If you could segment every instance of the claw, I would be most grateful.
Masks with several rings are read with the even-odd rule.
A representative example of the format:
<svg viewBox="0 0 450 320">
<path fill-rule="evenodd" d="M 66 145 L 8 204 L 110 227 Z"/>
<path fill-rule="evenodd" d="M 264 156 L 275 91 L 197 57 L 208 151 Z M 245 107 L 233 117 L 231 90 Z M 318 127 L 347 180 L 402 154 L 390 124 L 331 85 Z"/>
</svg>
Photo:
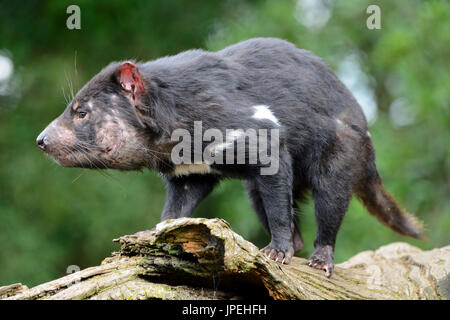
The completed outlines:
<svg viewBox="0 0 450 320">
<path fill-rule="evenodd" d="M 333 275 L 333 266 L 327 265 L 324 268 L 324 269 L 326 273 L 325 273 L 328 278 L 331 277 L 332 273 Z"/>
<path fill-rule="evenodd" d="M 307 264 L 311 267 L 321 270 L 325 271 L 325 274 L 328 278 L 332 276 L 333 272 L 333 252 L 331 247 L 329 246 L 324 246 L 326 247 L 321 247 L 317 248 L 310 258 L 308 260 Z"/>
<path fill-rule="evenodd" d="M 269 245 L 264 248 L 259 250 L 262 252 L 268 257 L 276 262 L 283 264 L 287 264 L 289 263 L 294 251 L 292 250 L 283 251 L 275 249 L 276 248 L 271 247 L 271 245 Z"/>
<path fill-rule="evenodd" d="M 277 253 L 275 249 L 272 249 L 270 252 L 270 258 L 273 260 L 275 260 L 276 254 Z"/>
<path fill-rule="evenodd" d="M 277 255 L 276 260 L 276 262 L 283 262 L 281 261 L 285 258 L 285 254 L 283 252 L 279 252 Z"/>
</svg>

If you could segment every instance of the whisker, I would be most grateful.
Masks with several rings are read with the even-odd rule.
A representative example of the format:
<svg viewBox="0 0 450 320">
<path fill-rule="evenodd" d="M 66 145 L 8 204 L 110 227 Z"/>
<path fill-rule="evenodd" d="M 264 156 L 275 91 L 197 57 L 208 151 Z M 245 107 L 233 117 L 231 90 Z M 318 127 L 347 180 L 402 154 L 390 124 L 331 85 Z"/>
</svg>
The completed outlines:
<svg viewBox="0 0 450 320">
<path fill-rule="evenodd" d="M 64 99 L 67 105 L 68 104 L 69 104 L 70 101 L 68 99 L 66 95 L 65 90 L 63 86 L 61 86 L 62 91 Z"/>
<path fill-rule="evenodd" d="M 89 162 L 99 170 L 95 170 L 100 173 L 103 177 L 108 178 L 112 180 L 118 184 L 124 191 L 126 190 L 124 186 L 121 184 L 119 180 L 110 174 L 106 170 L 106 172 L 97 166 L 93 162 L 89 160 L 88 156 L 85 154 L 83 150 L 79 150 L 79 152 L 81 152 Z M 107 165 L 99 158 L 94 156 L 95 160 L 99 161 L 105 168 L 106 169 L 108 169 Z"/>
<path fill-rule="evenodd" d="M 82 167 L 83 167 L 83 165 L 81 161 L 80 161 L 78 156 L 71 150 L 68 147 L 64 146 L 63 145 L 63 150 L 64 150 L 69 153 L 69 154 L 75 158 L 75 162 Z"/>
<path fill-rule="evenodd" d="M 75 80 L 78 86 L 78 78 L 77 63 L 77 52 L 75 49 L 74 58 L 74 68 L 75 76 Z"/>
<path fill-rule="evenodd" d="M 84 175 L 85 171 L 85 169 L 83 169 L 83 171 L 71 182 L 72 184 L 77 181 L 80 177 Z"/>
<path fill-rule="evenodd" d="M 89 156 L 84 151 L 80 149 L 75 145 L 74 148 L 78 153 L 81 156 L 85 159 L 90 163 L 91 168 L 97 169 L 99 170 L 95 170 L 108 180 L 109 177 L 109 179 L 118 184 L 123 191 L 126 191 L 126 188 L 121 184 L 119 180 L 103 170 L 103 168 L 99 168 L 94 162 L 90 160 Z M 79 179 L 86 171 L 86 169 L 75 152 L 66 147 L 62 148 L 69 153 L 75 158 L 77 163 L 84 169 L 80 175 L 75 179 L 72 182 L 72 183 Z M 102 160 L 95 157 L 95 160 L 99 161 L 104 167 L 105 169 L 109 169 L 106 165 Z"/>
<path fill-rule="evenodd" d="M 141 144 L 143 143 L 138 142 L 138 145 L 142 147 L 141 148 L 145 149 L 143 150 L 147 152 L 148 152 L 160 161 L 162 162 L 171 168 L 174 169 L 174 166 L 169 162 L 162 158 L 158 157 L 157 153 L 158 154 L 161 154 L 166 156 L 170 154 L 171 153 L 160 152 L 148 148 L 143 145 Z"/>
<path fill-rule="evenodd" d="M 72 82 L 66 70 L 65 69 L 65 74 L 66 80 L 68 84 L 71 96 L 71 99 L 75 98 L 74 97 L 74 90 Z"/>
</svg>

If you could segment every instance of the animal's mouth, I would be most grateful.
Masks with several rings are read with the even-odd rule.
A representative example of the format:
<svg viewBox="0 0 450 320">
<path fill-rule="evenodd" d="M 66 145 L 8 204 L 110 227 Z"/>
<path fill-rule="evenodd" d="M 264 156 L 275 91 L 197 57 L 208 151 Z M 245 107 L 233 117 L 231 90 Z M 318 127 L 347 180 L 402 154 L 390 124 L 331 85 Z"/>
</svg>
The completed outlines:
<svg viewBox="0 0 450 320">
<path fill-rule="evenodd" d="M 86 161 L 82 161 L 83 155 L 78 151 L 73 150 L 73 151 L 66 150 L 62 149 L 58 149 L 57 151 L 53 150 L 45 150 L 45 153 L 59 165 L 63 167 L 73 167 L 84 166 Z"/>
<path fill-rule="evenodd" d="M 79 146 L 69 146 L 61 145 L 48 148 L 43 151 L 59 165 L 63 167 L 95 168 L 102 169 L 107 168 L 106 164 L 100 157 L 92 155 L 92 151 L 86 149 Z"/>
</svg>

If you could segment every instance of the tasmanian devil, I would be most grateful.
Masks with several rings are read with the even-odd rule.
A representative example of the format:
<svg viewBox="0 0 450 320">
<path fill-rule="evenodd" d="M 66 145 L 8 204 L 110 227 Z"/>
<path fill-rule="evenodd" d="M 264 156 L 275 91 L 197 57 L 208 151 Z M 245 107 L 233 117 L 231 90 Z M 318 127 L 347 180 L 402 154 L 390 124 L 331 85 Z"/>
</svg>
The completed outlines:
<svg viewBox="0 0 450 320">
<path fill-rule="evenodd" d="M 113 62 L 96 75 L 79 91 L 61 115 L 51 123 L 37 138 L 37 145 L 62 166 L 100 169 L 139 170 L 149 168 L 158 171 L 167 184 L 167 197 L 161 220 L 190 216 L 200 201 L 206 197 L 223 177 L 242 179 L 258 217 L 272 240 L 262 251 L 270 258 L 288 264 L 294 253 L 304 247 L 295 216 L 298 204 L 310 189 L 314 200 L 317 233 L 314 243 L 315 250 L 308 261 L 310 266 L 326 271 L 327 276 L 332 275 L 336 236 L 353 193 L 364 203 L 370 213 L 396 232 L 416 238 L 422 238 L 422 224 L 401 208 L 385 189 L 375 166 L 375 154 L 365 118 L 358 103 L 325 62 L 311 53 L 283 40 L 268 38 L 257 38 L 238 43 L 217 52 L 193 50 L 147 62 Z"/>
</svg>

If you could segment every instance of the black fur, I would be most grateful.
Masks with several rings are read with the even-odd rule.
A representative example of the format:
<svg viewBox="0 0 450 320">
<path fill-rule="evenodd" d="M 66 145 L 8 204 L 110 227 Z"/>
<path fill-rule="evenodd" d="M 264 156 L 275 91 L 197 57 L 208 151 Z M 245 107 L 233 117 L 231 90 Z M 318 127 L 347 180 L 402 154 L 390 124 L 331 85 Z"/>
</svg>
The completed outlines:
<svg viewBox="0 0 450 320">
<path fill-rule="evenodd" d="M 353 193 L 357 194 L 375 215 L 398 232 L 417 237 L 421 235 L 420 228 L 409 215 L 403 212 L 383 188 L 376 170 L 374 152 L 364 115 L 354 97 L 324 62 L 310 52 L 296 48 L 293 44 L 277 39 L 259 38 L 245 41 L 216 52 L 194 50 L 144 63 L 135 63 L 145 88 L 145 93 L 139 96 L 124 90 L 125 86 L 119 74 L 124 63 L 112 63 L 90 81 L 76 96 L 57 124 L 75 132 L 77 141 L 64 144 L 56 139 L 49 128 L 40 137 L 48 137 L 50 141 L 46 151 L 65 166 L 106 167 L 127 170 L 137 170 L 146 167 L 159 171 L 167 184 L 167 200 L 162 215 L 162 220 L 189 216 L 201 200 L 208 195 L 221 178 L 238 178 L 243 180 L 254 208 L 265 229 L 271 236 L 271 243 L 263 250 L 270 258 L 288 263 L 295 251 L 301 249 L 303 243 L 295 221 L 296 200 L 301 200 L 306 190 L 312 190 L 318 227 L 314 245 L 316 249 L 309 261 L 311 266 L 325 270 L 329 276 L 333 271 L 333 252 L 337 233 Z M 225 129 L 279 129 L 279 171 L 274 175 L 260 175 L 261 164 L 211 164 L 212 172 L 204 174 L 175 175 L 170 153 L 174 143 L 170 138 L 173 130 L 183 128 L 193 133 L 194 121 L 203 121 L 203 129 L 216 128 L 225 133 Z M 118 149 L 116 136 L 108 137 L 115 143 L 107 148 L 98 134 L 107 113 L 125 121 L 134 140 L 119 140 L 126 150 Z M 280 125 L 269 119 L 256 119 L 252 116 L 255 104 L 269 106 Z M 88 121 L 75 120 L 77 112 L 73 110 L 76 103 L 85 109 L 89 100 L 93 110 Z M 63 161 L 51 143 L 61 145 L 75 152 L 81 152 L 85 158 L 66 155 Z M 390 222 L 391 212 L 395 212 L 395 222 Z M 118 130 L 116 125 L 107 127 L 111 131 Z M 81 142 L 85 148 L 81 151 L 77 148 Z M 114 149 L 117 155 L 112 155 L 108 149 Z M 113 94 L 119 97 L 112 102 Z M 102 150 L 94 155 L 92 150 Z"/>
</svg>

